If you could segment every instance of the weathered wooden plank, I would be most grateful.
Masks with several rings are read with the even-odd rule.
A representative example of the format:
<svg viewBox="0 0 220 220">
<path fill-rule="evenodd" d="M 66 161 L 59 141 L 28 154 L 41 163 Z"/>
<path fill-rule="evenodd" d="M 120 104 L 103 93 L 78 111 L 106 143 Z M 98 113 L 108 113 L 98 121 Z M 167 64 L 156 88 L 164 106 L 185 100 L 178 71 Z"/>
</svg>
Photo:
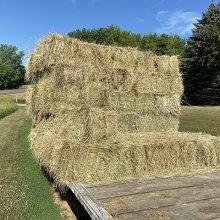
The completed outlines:
<svg viewBox="0 0 220 220">
<path fill-rule="evenodd" d="M 69 185 L 69 187 L 86 210 L 93 220 L 111 220 L 113 219 L 111 215 L 103 208 L 100 202 L 96 200 L 82 184 L 78 183 L 74 184 Z"/>
<path fill-rule="evenodd" d="M 214 199 L 209 199 L 205 200 L 190 202 L 192 203 L 179 204 L 172 206 L 164 207 L 159 209 L 149 210 L 144 210 L 136 212 L 123 214 L 116 217 L 117 220 L 131 220 L 135 219 L 142 220 L 152 220 L 154 219 L 173 220 L 219 220 L 220 218 L 220 198 L 212 198 Z"/>
<path fill-rule="evenodd" d="M 102 205 L 105 209 L 104 211 L 106 215 L 106 210 L 117 220 L 144 219 L 161 219 L 165 220 L 172 219 L 184 220 L 199 219 L 220 220 L 220 172 L 213 172 L 215 173 L 200 174 L 189 176 L 184 176 L 169 178 L 165 178 L 146 180 L 136 180 L 104 185 L 92 186 L 88 186 L 87 189 L 80 184 L 75 184 L 71 187 L 76 196 L 93 219 L 113 219 L 110 215 L 106 218 L 101 214 L 96 214 L 100 212 L 99 209 L 103 210 Z"/>
<path fill-rule="evenodd" d="M 184 176 L 165 178 L 160 178 L 148 180 L 138 180 L 128 181 L 110 184 L 105 185 L 91 186 L 87 186 L 87 188 L 93 196 L 97 199 L 111 198 L 120 196 L 131 195 L 139 193 L 152 192 L 165 190 L 174 189 L 193 186 L 216 183 L 220 183 L 220 172 L 215 172 L 213 173 L 199 174 L 191 176 Z"/>
<path fill-rule="evenodd" d="M 112 216 L 129 213 L 136 212 L 140 210 L 144 210 L 157 209 L 161 207 L 174 205 L 179 204 L 183 204 L 195 201 L 198 201 L 210 198 L 220 197 L 220 189 L 219 184 L 213 184 L 209 185 L 204 185 L 192 187 L 188 187 L 169 190 L 160 191 L 148 193 L 135 194 L 131 195 L 105 199 L 100 200 L 106 209 Z"/>
</svg>

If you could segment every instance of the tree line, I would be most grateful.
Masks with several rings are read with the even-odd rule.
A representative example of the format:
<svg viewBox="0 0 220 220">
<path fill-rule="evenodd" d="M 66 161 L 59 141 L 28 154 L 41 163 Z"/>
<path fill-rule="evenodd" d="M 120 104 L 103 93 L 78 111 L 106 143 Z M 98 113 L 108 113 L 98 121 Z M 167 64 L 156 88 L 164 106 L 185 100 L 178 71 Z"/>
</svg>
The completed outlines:
<svg viewBox="0 0 220 220">
<path fill-rule="evenodd" d="M 110 45 L 126 47 L 134 47 L 140 50 L 145 51 L 151 51 L 159 55 L 178 55 L 182 56 L 184 53 L 185 40 L 176 35 L 172 36 L 167 34 L 163 34 L 159 35 L 155 34 L 149 34 L 143 36 L 140 34 L 133 33 L 129 31 L 123 30 L 116 26 L 112 25 L 105 28 L 91 29 L 78 29 L 72 32 L 68 33 L 68 37 L 76 38 L 83 41 L 91 42 L 104 45 Z"/>
</svg>

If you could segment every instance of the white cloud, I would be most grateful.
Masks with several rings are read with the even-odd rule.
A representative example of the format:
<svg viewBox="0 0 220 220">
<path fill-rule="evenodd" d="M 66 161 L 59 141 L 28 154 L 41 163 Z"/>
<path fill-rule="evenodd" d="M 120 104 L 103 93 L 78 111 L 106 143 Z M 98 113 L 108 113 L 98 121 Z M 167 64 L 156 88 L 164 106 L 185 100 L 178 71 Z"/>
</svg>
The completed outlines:
<svg viewBox="0 0 220 220">
<path fill-rule="evenodd" d="M 199 18 L 198 14 L 194 12 L 182 11 L 183 10 L 178 10 L 173 12 L 165 11 L 159 11 L 157 14 L 156 19 L 160 24 L 161 27 L 156 31 L 160 34 L 162 33 L 173 34 L 178 34 L 182 36 L 190 34 L 193 27 L 193 23 Z"/>
</svg>

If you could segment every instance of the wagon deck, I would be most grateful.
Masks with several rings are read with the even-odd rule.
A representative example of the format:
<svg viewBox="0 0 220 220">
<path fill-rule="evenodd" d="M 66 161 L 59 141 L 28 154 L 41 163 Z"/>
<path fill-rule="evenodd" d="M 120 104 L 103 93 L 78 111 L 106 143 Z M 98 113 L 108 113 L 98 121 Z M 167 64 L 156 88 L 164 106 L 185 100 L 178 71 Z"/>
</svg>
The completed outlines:
<svg viewBox="0 0 220 220">
<path fill-rule="evenodd" d="M 69 186 L 90 215 L 92 219 L 106 219 L 129 220 L 133 219 L 142 220 L 166 220 L 170 219 L 185 220 L 191 220 L 210 219 L 220 220 L 220 172 L 211 172 L 213 173 L 200 174 L 167 178 L 161 178 L 149 180 L 136 180 L 120 182 L 111 184 L 91 186 L 84 186 L 80 184 L 73 184 Z"/>
</svg>

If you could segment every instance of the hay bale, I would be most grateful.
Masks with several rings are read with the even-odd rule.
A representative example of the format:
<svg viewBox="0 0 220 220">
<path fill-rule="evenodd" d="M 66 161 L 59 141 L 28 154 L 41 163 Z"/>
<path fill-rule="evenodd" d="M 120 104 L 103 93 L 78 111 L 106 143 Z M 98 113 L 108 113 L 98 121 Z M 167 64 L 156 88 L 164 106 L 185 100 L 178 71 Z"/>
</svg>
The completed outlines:
<svg viewBox="0 0 220 220">
<path fill-rule="evenodd" d="M 179 64 L 176 56 L 157 56 L 150 52 L 141 52 L 132 48 L 122 48 L 85 43 L 71 38 L 53 34 L 48 37 L 43 39 L 38 45 L 36 49 L 30 56 L 27 68 L 28 78 L 35 82 L 44 75 L 51 72 L 50 68 L 56 66 L 56 73 L 67 80 L 69 75 L 71 84 L 76 83 L 78 84 L 92 82 L 101 83 L 101 87 L 105 84 L 109 88 L 127 91 L 133 89 L 140 93 L 146 93 L 169 94 L 173 93 L 182 95 L 183 88 L 182 83 L 182 79 L 179 74 Z"/>
<path fill-rule="evenodd" d="M 158 56 L 150 52 L 141 52 L 135 49 L 104 46 L 86 43 L 59 35 L 54 34 L 41 41 L 35 51 L 31 54 L 27 67 L 27 75 L 34 85 L 29 88 L 28 101 L 28 107 L 33 120 L 33 127 L 30 135 L 31 147 L 36 157 L 43 166 L 47 167 L 49 171 L 55 178 L 58 185 L 64 185 L 76 181 L 87 183 L 105 183 L 128 179 L 168 175 L 196 171 L 212 167 L 217 168 L 220 164 L 220 138 L 199 134 L 177 133 L 178 128 L 180 111 L 180 100 L 183 90 L 182 80 L 178 67 L 178 61 L 176 57 Z"/>
<path fill-rule="evenodd" d="M 178 130 L 178 119 L 180 112 L 180 100 L 183 90 L 182 79 L 179 73 L 178 65 L 178 61 L 176 57 L 162 56 L 157 56 L 150 52 L 141 52 L 131 48 L 124 48 L 104 46 L 93 44 L 83 43 L 77 40 L 53 34 L 41 41 L 36 49 L 30 57 L 27 69 L 27 73 L 31 81 L 36 84 L 30 90 L 29 109 L 33 117 L 35 124 L 40 122 L 44 116 L 60 114 L 59 111 L 67 108 L 86 109 L 90 108 L 89 112 L 94 112 L 94 108 L 98 112 L 105 111 L 115 115 L 118 131 L 127 131 L 134 132 Z M 101 120 L 107 118 L 97 116 L 98 120 L 100 119 L 100 126 L 94 129 L 102 131 Z M 91 113 L 91 120 L 94 118 L 94 114 Z M 132 127 L 127 129 L 122 127 L 128 127 Z M 157 122 L 161 119 L 161 123 Z"/>
<path fill-rule="evenodd" d="M 40 127 L 33 129 L 30 137 L 31 139 L 33 152 L 43 166 L 46 166 L 55 178 L 57 183 L 63 185 L 79 181 L 83 183 L 94 184 L 108 183 L 136 178 L 144 178 L 170 176 L 195 172 L 196 173 L 213 169 L 220 168 L 220 138 L 198 133 L 196 134 L 175 132 L 163 133 L 159 132 L 139 134 L 129 134 L 122 133 L 107 140 L 97 143 L 92 143 L 84 144 L 80 142 L 73 141 L 72 131 L 61 132 L 58 128 L 51 126 L 49 130 L 47 125 L 40 124 Z"/>
</svg>

